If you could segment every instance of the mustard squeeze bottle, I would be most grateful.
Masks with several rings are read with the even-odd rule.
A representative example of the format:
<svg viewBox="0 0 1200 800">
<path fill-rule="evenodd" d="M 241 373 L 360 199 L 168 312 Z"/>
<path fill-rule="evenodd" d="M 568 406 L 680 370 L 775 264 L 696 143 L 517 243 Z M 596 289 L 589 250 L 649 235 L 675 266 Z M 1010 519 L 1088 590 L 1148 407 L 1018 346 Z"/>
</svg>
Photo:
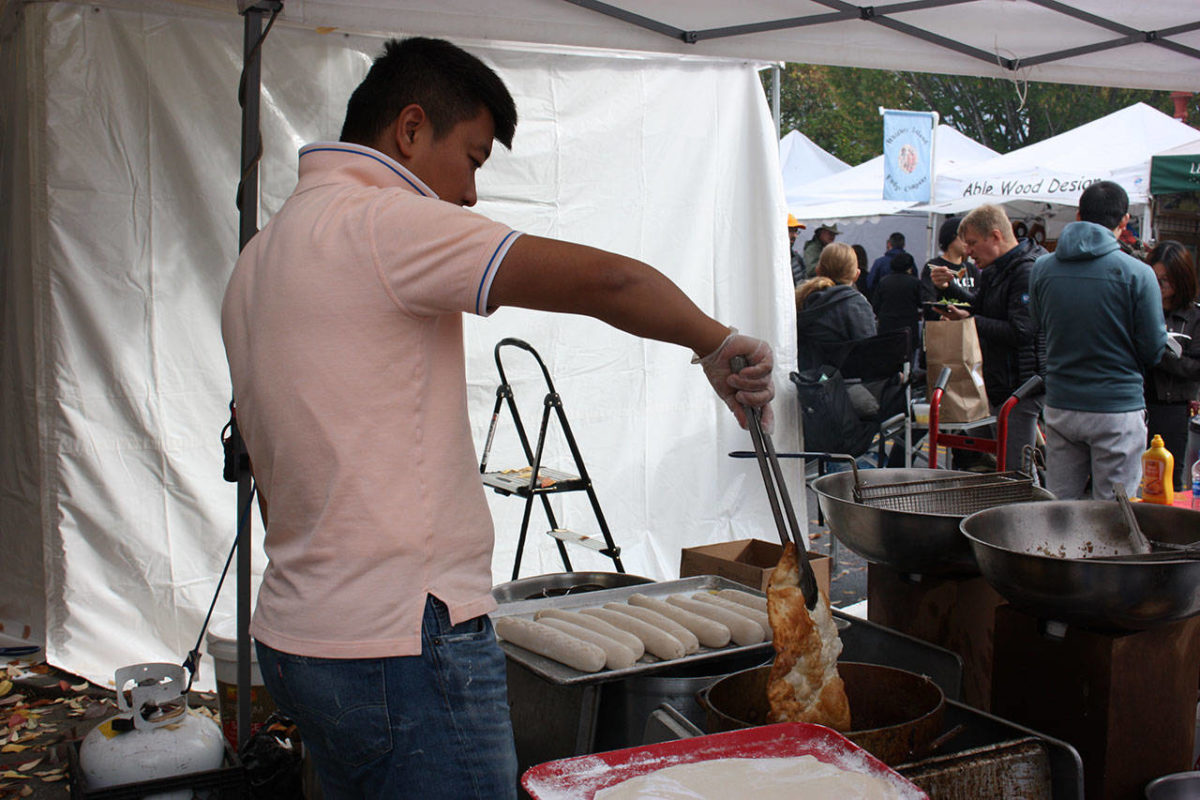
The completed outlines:
<svg viewBox="0 0 1200 800">
<path fill-rule="evenodd" d="M 1165 448 L 1161 435 L 1155 434 L 1152 439 L 1150 448 L 1142 455 L 1142 472 L 1141 495 L 1143 502 L 1172 505 L 1174 501 L 1173 477 L 1174 459 L 1171 453 Z"/>
</svg>

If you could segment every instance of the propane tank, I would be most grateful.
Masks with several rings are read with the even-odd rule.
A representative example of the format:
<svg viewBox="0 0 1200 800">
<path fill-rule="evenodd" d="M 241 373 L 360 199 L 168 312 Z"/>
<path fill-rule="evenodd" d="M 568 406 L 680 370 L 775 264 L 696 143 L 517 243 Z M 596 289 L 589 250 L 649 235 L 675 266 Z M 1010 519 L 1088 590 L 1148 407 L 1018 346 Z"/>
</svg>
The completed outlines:
<svg viewBox="0 0 1200 800">
<path fill-rule="evenodd" d="M 116 692 L 120 713 L 96 726 L 85 738 L 80 747 L 80 766 L 89 791 L 125 784 L 178 776 L 220 768 L 224 759 L 224 739 L 216 722 L 188 709 L 185 688 L 187 684 L 183 666 L 167 663 L 144 663 L 123 667 L 115 671 Z M 147 796 L 156 800 L 190 800 L 194 792 L 190 788 Z M 128 696 L 125 689 L 131 682 Z"/>
</svg>

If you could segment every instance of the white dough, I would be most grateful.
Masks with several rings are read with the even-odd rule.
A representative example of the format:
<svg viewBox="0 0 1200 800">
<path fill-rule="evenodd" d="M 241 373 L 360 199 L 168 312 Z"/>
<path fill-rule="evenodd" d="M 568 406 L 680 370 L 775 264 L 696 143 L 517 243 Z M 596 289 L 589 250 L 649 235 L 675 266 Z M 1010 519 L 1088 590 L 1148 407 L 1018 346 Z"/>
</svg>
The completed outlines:
<svg viewBox="0 0 1200 800">
<path fill-rule="evenodd" d="M 906 795 L 881 778 L 856 772 L 849 772 L 806 755 L 787 758 L 726 758 L 675 765 L 636 777 L 596 792 L 595 800 L 727 800 L 734 798 L 802 798 L 806 800 L 898 800 Z"/>
</svg>

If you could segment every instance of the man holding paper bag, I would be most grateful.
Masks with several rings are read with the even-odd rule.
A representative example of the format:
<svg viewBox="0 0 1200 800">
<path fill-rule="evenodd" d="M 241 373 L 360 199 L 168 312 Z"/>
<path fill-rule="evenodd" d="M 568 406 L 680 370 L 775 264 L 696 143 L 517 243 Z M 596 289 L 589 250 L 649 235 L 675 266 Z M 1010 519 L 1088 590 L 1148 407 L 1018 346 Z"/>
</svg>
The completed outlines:
<svg viewBox="0 0 1200 800">
<path fill-rule="evenodd" d="M 1036 374 L 1044 374 L 1044 347 L 1029 311 L 1029 279 L 1033 262 L 1047 251 L 1031 240 L 1017 240 L 1004 209 L 993 205 L 982 205 L 970 212 L 959 225 L 959 235 L 966 247 L 966 253 L 982 271 L 975 293 L 957 287 L 955 272 L 944 266 L 932 266 L 930 276 L 936 288 L 969 303 L 963 306 L 934 307 L 944 318 L 952 320 L 974 319 L 982 354 L 983 375 L 988 403 L 993 414 L 1023 382 Z M 1037 421 L 1043 402 L 1041 396 L 1022 399 L 1010 412 L 1005 455 L 1006 463 L 1012 469 L 1021 467 L 1023 449 L 1035 442 Z"/>
</svg>

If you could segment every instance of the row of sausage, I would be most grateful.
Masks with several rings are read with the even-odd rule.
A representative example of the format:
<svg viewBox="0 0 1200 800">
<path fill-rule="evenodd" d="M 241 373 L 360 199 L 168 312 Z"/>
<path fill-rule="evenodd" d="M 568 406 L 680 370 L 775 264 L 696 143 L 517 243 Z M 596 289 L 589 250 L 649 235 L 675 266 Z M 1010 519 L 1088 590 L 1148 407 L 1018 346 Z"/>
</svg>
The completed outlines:
<svg viewBox="0 0 1200 800">
<path fill-rule="evenodd" d="M 662 660 L 677 659 L 698 651 L 701 647 L 717 649 L 731 645 L 751 645 L 772 639 L 765 598 L 734 589 L 723 589 L 716 592 L 701 591 L 691 595 L 673 594 L 661 599 L 638 593 L 630 596 L 627 602 L 609 602 L 600 607 L 588 607 L 577 610 L 543 609 L 532 619 L 513 616 L 498 617 L 493 623 L 500 638 L 580 671 L 592 673 L 605 669 L 621 669 L 631 666 L 646 654 Z"/>
</svg>

